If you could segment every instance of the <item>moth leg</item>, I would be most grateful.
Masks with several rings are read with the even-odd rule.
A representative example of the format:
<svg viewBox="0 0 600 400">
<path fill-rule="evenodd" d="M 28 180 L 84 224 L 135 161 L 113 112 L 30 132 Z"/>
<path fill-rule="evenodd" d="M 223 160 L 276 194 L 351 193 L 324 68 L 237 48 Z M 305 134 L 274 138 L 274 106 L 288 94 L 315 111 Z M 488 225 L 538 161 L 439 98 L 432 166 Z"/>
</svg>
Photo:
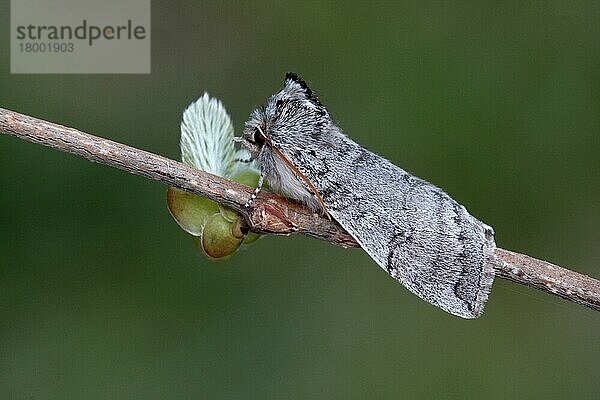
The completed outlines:
<svg viewBox="0 0 600 400">
<path fill-rule="evenodd" d="M 251 158 L 244 159 L 238 158 L 235 159 L 236 162 L 245 163 L 249 163 L 253 161 L 253 159 Z"/>
<path fill-rule="evenodd" d="M 258 180 L 257 185 L 257 186 L 254 191 L 250 198 L 244 205 L 245 208 L 249 208 L 252 204 L 261 190 L 264 182 L 264 175 L 261 173 Z"/>
</svg>

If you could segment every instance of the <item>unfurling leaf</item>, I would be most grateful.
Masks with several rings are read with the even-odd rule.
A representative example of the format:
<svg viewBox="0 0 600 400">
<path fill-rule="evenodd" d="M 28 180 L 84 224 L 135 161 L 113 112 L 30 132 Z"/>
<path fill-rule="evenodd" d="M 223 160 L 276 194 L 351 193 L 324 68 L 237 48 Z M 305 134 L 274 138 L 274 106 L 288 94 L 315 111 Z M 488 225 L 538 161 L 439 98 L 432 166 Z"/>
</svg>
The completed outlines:
<svg viewBox="0 0 600 400">
<path fill-rule="evenodd" d="M 180 142 L 182 162 L 200 170 L 233 180 L 239 183 L 254 187 L 257 183 L 259 175 L 258 167 L 255 162 L 240 162 L 240 160 L 247 160 L 249 156 L 245 150 L 235 150 L 233 124 L 221 102 L 205 94 L 185 109 L 181 126 L 181 138 Z M 192 236 L 197 247 L 211 259 L 226 259 L 231 255 L 243 244 L 249 244 L 257 240 L 261 235 L 248 231 L 243 218 L 236 211 L 212 201 L 178 189 L 170 187 L 167 192 L 167 205 L 171 214 L 182 229 Z"/>
</svg>

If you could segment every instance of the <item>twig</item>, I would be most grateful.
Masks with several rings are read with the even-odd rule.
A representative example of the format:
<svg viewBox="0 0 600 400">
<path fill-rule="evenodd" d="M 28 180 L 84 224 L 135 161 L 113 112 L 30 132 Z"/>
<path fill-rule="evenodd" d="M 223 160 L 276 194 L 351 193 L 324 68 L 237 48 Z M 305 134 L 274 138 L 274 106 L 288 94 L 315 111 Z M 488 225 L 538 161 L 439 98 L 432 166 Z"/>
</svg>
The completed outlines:
<svg viewBox="0 0 600 400">
<path fill-rule="evenodd" d="M 244 216 L 250 229 L 256 232 L 283 235 L 301 233 L 344 247 L 359 247 L 353 238 L 337 223 L 314 213 L 301 205 L 272 193 L 262 191 L 250 210 L 243 206 L 252 193 L 252 188 L 194 169 L 179 162 L 151 153 L 56 124 L 0 108 L 0 132 L 32 142 L 84 157 L 89 160 L 121 169 L 133 174 L 160 181 L 166 184 L 210 199 L 230 207 Z M 600 281 L 567 269 L 521 254 L 497 248 L 492 263 L 498 277 L 532 287 L 600 311 Z"/>
<path fill-rule="evenodd" d="M 547 292 L 579 304 L 587 306 L 600 312 L 600 281 L 596 279 L 562 267 L 522 254 L 499 248 L 495 248 L 495 254 L 494 267 L 496 271 L 496 276 L 511 281 Z"/>
</svg>

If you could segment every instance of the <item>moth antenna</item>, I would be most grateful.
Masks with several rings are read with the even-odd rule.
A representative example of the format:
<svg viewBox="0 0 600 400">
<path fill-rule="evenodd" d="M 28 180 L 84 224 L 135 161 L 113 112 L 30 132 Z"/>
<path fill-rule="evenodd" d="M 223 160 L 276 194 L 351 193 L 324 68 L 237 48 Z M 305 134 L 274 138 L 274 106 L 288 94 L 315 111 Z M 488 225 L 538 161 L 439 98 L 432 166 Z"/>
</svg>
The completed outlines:
<svg viewBox="0 0 600 400">
<path fill-rule="evenodd" d="M 280 150 L 275 147 L 269 138 L 265 135 L 260 126 L 256 126 L 259 132 L 263 138 L 265 142 L 284 162 L 287 166 L 291 168 L 293 172 L 305 182 L 316 197 L 324 212 L 326 217 L 331 221 L 331 217 L 323 200 L 321 196 L 318 191 L 306 176 L 293 165 L 289 160 Z"/>
</svg>

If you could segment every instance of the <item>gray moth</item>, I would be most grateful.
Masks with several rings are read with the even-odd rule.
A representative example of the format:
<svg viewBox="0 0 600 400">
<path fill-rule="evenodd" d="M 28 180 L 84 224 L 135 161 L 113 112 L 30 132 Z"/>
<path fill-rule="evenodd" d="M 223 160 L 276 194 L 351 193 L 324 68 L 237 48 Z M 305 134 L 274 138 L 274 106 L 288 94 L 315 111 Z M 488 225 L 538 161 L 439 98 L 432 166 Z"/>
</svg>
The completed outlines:
<svg viewBox="0 0 600 400">
<path fill-rule="evenodd" d="M 412 175 L 382 157 L 371 152 L 347 137 L 333 121 L 329 113 L 306 83 L 295 74 L 289 72 L 285 78 L 283 89 L 269 98 L 264 106 L 253 111 L 244 128 L 242 144 L 261 165 L 261 174 L 273 190 L 303 203 L 317 212 L 326 213 L 338 222 L 360 245 L 380 267 L 412 292 L 428 302 L 452 314 L 465 318 L 475 318 L 481 315 L 494 278 L 494 271 L 490 262 L 495 246 L 493 229 L 469 214 L 466 209 L 437 187 Z M 259 191 L 262 184 L 262 178 L 255 193 Z"/>
</svg>

